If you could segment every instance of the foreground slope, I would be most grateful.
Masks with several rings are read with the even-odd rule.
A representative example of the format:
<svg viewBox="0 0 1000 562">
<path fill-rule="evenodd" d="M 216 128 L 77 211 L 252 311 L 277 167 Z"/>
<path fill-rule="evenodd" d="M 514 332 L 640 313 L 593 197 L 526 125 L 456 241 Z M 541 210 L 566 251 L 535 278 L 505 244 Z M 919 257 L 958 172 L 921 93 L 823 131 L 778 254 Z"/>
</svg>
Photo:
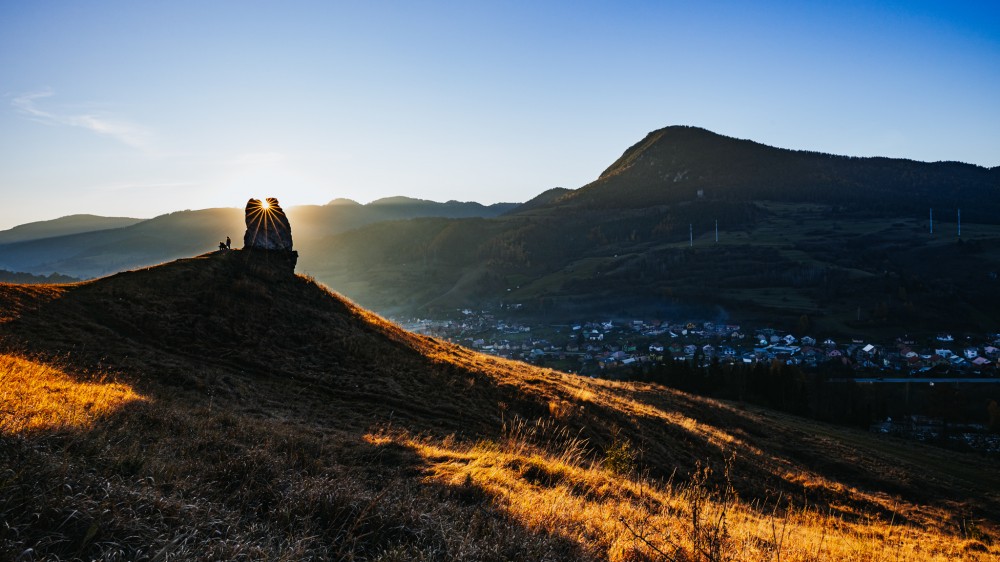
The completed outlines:
<svg viewBox="0 0 1000 562">
<path fill-rule="evenodd" d="M 80 284 L 39 286 L 0 285 L 0 519 L 0 558 L 166 559 L 171 558 L 260 559 L 502 560 L 937 559 L 988 560 L 997 555 L 998 477 L 987 460 L 869 436 L 752 408 L 704 399 L 654 386 L 586 379 L 491 358 L 403 331 L 285 268 L 280 258 L 235 251 L 202 256 Z"/>
</svg>

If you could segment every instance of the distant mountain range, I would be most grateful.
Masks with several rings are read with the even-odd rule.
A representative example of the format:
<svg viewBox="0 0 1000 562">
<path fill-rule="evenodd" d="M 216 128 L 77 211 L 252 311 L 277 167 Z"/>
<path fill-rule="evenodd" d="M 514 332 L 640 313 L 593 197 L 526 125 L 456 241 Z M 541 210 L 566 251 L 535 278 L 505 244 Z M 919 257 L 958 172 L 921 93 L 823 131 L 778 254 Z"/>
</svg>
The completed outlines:
<svg viewBox="0 0 1000 562">
<path fill-rule="evenodd" d="M 128 227 L 143 221 L 143 219 L 120 217 L 106 217 L 84 214 L 66 216 L 51 220 L 28 223 L 0 232 L 0 245 L 32 240 L 77 234 L 95 231 Z"/>
<path fill-rule="evenodd" d="M 242 207 L 173 212 L 153 219 L 113 218 L 77 215 L 49 221 L 22 225 L 0 233 L 0 268 L 44 275 L 57 273 L 84 278 L 96 277 L 132 268 L 148 266 L 214 249 L 219 242 L 229 236 L 239 244 L 245 227 Z M 428 216 L 454 218 L 497 216 L 517 206 L 503 203 L 486 206 L 473 202 L 451 201 L 444 203 L 401 197 L 394 197 L 374 201 L 365 205 L 342 199 L 331 201 L 328 205 L 292 207 L 286 210 L 293 225 L 293 236 L 296 242 L 335 234 L 375 222 Z"/>
<path fill-rule="evenodd" d="M 449 314 L 459 307 L 519 304 L 523 314 L 555 319 L 586 315 L 733 318 L 796 326 L 813 326 L 837 333 L 928 329 L 992 329 L 1000 304 L 992 295 L 1000 288 L 1000 169 L 952 162 L 927 163 L 887 158 L 858 158 L 776 148 L 691 127 L 669 127 L 652 132 L 628 149 L 593 182 L 578 189 L 554 188 L 523 204 L 438 203 L 395 197 L 363 205 L 342 198 L 325 205 L 288 209 L 301 270 L 382 314 L 406 315 Z M 121 228 L 16 242 L 0 246 L 0 269 L 90 277 L 208 251 L 228 235 L 238 240 L 244 229 L 241 209 L 214 209 L 170 214 Z M 956 222 L 962 209 L 961 237 Z M 931 234 L 930 208 L 936 221 Z"/>
</svg>

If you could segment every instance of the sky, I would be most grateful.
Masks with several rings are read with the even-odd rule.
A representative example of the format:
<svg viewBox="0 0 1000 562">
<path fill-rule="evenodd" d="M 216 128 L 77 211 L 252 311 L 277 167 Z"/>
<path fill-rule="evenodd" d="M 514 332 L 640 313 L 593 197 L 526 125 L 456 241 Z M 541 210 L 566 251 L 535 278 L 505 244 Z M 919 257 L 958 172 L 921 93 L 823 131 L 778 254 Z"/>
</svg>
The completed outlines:
<svg viewBox="0 0 1000 562">
<path fill-rule="evenodd" d="M 278 197 L 282 205 L 321 204 L 343 196 L 363 203 L 396 194 L 439 201 L 521 202 L 555 186 L 577 188 L 590 182 L 645 133 L 669 125 L 692 125 L 774 146 L 857 156 L 885 156 L 927 161 L 954 160 L 990 167 L 1000 165 L 1000 2 L 924 1 L 650 1 L 263 2 L 247 1 L 93 2 L 4 0 L 0 12 L 0 228 L 79 213 L 146 218 L 177 210 L 243 206 L 249 197 Z"/>
</svg>

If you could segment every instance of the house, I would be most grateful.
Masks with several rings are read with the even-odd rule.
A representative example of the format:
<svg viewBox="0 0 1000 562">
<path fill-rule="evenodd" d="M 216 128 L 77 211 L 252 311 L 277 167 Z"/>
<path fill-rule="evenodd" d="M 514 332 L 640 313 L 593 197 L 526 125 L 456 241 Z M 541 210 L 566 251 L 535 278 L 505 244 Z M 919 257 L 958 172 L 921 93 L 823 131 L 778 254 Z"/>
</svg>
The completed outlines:
<svg viewBox="0 0 1000 562">
<path fill-rule="evenodd" d="M 938 334 L 936 337 L 937 341 L 946 342 L 953 342 L 954 338 L 949 334 L 944 333 L 942 334 Z"/>
<path fill-rule="evenodd" d="M 814 346 L 816 343 L 816 339 L 812 337 L 808 336 L 803 336 L 801 339 L 801 343 L 805 346 Z"/>
<path fill-rule="evenodd" d="M 797 342 L 798 340 L 793 335 L 789 334 L 784 336 L 782 339 L 784 341 L 786 345 L 790 346 Z"/>
<path fill-rule="evenodd" d="M 665 349 L 663 345 L 658 343 L 654 343 L 649 345 L 649 351 L 653 353 L 660 353 L 664 352 L 664 348 Z"/>
<path fill-rule="evenodd" d="M 837 345 L 834 340 L 828 338 L 823 341 L 823 345 L 829 347 L 834 347 Z"/>
<path fill-rule="evenodd" d="M 978 348 L 974 347 L 964 348 L 963 353 L 966 359 L 972 360 L 979 356 L 979 352 Z"/>
<path fill-rule="evenodd" d="M 983 357 L 977 357 L 972 360 L 972 364 L 976 367 L 982 368 L 990 364 L 989 360 Z"/>
</svg>

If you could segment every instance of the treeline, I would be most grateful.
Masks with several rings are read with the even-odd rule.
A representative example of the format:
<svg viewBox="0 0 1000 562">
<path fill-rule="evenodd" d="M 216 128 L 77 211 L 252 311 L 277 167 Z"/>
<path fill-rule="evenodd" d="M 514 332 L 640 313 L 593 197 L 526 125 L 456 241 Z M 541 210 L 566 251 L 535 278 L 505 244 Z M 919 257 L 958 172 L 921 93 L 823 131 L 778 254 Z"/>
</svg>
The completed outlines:
<svg viewBox="0 0 1000 562">
<path fill-rule="evenodd" d="M 48 275 L 38 275 L 22 272 L 15 272 L 4 270 L 0 270 L 0 282 L 4 283 L 25 284 L 47 284 L 70 283 L 81 281 L 80 279 L 73 277 L 56 273 L 52 273 Z"/>
<path fill-rule="evenodd" d="M 862 384 L 841 381 L 856 375 L 849 367 L 828 366 L 816 371 L 807 371 L 779 360 L 749 364 L 738 363 L 730 364 L 713 359 L 705 366 L 696 366 L 703 362 L 701 356 L 689 361 L 674 361 L 634 367 L 627 371 L 628 378 L 651 382 L 695 394 L 740 402 L 746 402 L 797 415 L 828 422 L 865 428 L 889 417 L 899 419 L 912 415 L 922 415 L 942 420 L 948 423 L 976 423 L 996 425 L 995 403 L 1000 403 L 1000 385 L 974 385 L 910 383 L 890 384 Z"/>
</svg>

